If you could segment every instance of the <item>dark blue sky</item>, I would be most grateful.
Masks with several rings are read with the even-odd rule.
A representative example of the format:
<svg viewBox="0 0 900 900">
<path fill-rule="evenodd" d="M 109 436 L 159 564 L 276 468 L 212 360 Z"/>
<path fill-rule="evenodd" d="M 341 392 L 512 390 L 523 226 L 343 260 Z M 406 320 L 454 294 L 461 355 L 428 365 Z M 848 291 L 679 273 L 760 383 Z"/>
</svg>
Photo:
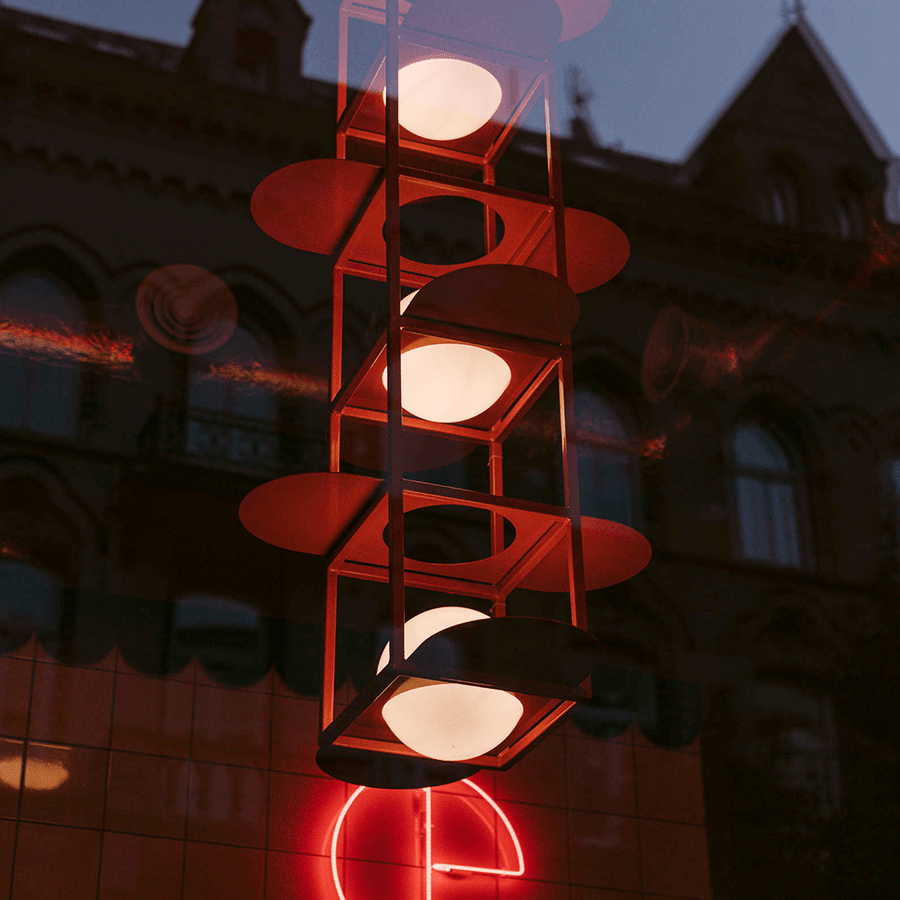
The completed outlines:
<svg viewBox="0 0 900 900">
<path fill-rule="evenodd" d="M 595 31 L 561 46 L 560 67 L 577 63 L 596 95 L 590 107 L 594 125 L 604 143 L 621 142 L 625 150 L 672 160 L 681 159 L 755 65 L 783 27 L 782 0 L 615 0 L 608 16 Z M 897 98 L 900 75 L 900 0 L 806 0 L 808 18 L 895 153 L 900 149 L 900 103 Z M 191 17 L 200 0 L 1 0 L 5 5 L 182 45 L 189 39 Z M 306 72 L 325 79 L 334 78 L 337 0 L 300 0 L 315 21 L 307 47 Z"/>
</svg>

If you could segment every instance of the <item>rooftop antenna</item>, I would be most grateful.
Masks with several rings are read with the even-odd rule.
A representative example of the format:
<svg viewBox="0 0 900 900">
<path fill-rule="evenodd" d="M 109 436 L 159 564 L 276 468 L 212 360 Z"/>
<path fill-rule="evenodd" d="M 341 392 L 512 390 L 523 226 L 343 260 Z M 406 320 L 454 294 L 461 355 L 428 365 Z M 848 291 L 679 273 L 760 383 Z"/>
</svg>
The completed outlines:
<svg viewBox="0 0 900 900">
<path fill-rule="evenodd" d="M 599 137 L 596 133 L 591 122 L 588 107 L 595 95 L 594 91 L 585 80 L 583 72 L 579 66 L 571 65 L 566 68 L 566 92 L 573 111 L 570 127 L 573 140 L 595 146 L 599 145 Z"/>
<path fill-rule="evenodd" d="M 806 7 L 804 0 L 782 0 L 781 9 L 782 7 L 782 15 L 786 26 L 799 22 L 805 21 Z"/>
</svg>

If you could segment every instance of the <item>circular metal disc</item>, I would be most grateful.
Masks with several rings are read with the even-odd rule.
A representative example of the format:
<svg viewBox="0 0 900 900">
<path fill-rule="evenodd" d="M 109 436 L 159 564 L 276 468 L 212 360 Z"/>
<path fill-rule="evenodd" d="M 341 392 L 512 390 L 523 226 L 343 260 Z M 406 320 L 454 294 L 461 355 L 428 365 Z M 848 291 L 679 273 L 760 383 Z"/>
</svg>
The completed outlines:
<svg viewBox="0 0 900 900">
<path fill-rule="evenodd" d="M 471 776 L 480 771 L 480 767 L 458 763 L 446 762 L 420 757 L 402 756 L 372 751 L 331 746 L 320 748 L 316 755 L 316 763 L 323 772 L 344 782 L 382 789 L 406 790 L 450 784 Z"/>
<path fill-rule="evenodd" d="M 629 579 L 644 569 L 649 562 L 652 554 L 650 543 L 644 536 L 634 529 L 617 522 L 584 516 L 581 520 L 585 573 L 585 586 L 588 591 L 610 586 Z M 569 590 L 568 569 L 568 560 L 565 540 L 552 549 L 523 580 L 519 586 L 529 589 L 553 592 L 564 592 Z"/>
<path fill-rule="evenodd" d="M 608 12 L 611 6 L 612 0 L 557 0 L 562 14 L 562 32 L 559 38 L 560 43 L 579 36 L 591 30 L 599 24 Z"/>
<path fill-rule="evenodd" d="M 251 213 L 258 226 L 272 238 L 293 248 L 327 255 L 333 251 L 344 234 L 359 206 L 379 175 L 379 167 L 353 161 L 333 159 L 315 159 L 292 164 L 269 175 L 256 188 L 251 199 Z"/>
<path fill-rule="evenodd" d="M 579 301 L 573 290 L 545 271 L 524 266 L 490 264 L 468 267 L 436 278 L 418 290 L 405 314 L 482 329 L 561 343 L 567 339 L 579 316 Z"/>
<path fill-rule="evenodd" d="M 562 621 L 535 617 L 506 616 L 499 618 L 480 619 L 447 628 L 429 637 L 410 655 L 410 663 L 427 677 L 428 670 L 458 670 L 467 677 L 484 676 L 484 684 L 517 682 L 528 683 L 540 682 L 575 693 L 584 680 L 590 676 L 602 652 L 602 648 L 596 638 L 587 631 Z"/>
<path fill-rule="evenodd" d="M 545 60 L 560 35 L 563 27 L 564 12 L 552 0 L 438 0 L 415 0 L 403 24 L 408 28 L 440 35 L 479 47 L 488 47 Z"/>
<path fill-rule="evenodd" d="M 566 246 L 569 285 L 578 294 L 606 283 L 621 271 L 628 259 L 630 252 L 630 245 L 624 232 L 610 220 L 585 210 L 567 208 L 565 212 Z"/>
<path fill-rule="evenodd" d="M 251 491 L 240 504 L 239 517 L 245 528 L 257 538 L 284 549 L 319 555 L 326 554 L 376 494 L 383 482 L 379 479 L 346 473 L 325 473 L 319 472 L 290 475 L 264 484 Z"/>
</svg>

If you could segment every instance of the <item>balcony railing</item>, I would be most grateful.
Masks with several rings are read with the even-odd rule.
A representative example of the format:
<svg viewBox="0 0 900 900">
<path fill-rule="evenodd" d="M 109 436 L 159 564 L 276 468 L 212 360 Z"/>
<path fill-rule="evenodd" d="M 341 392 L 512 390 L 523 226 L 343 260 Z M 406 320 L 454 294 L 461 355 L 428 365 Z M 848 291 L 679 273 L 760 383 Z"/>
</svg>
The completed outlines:
<svg viewBox="0 0 900 900">
<path fill-rule="evenodd" d="M 172 461 L 256 475 L 271 476 L 303 471 L 327 469 L 327 452 L 324 440 L 304 432 L 296 426 L 290 427 L 281 422 L 263 421 L 203 409 L 179 407 L 173 404 L 160 404 L 151 415 L 139 434 L 139 446 L 142 453 Z"/>
</svg>

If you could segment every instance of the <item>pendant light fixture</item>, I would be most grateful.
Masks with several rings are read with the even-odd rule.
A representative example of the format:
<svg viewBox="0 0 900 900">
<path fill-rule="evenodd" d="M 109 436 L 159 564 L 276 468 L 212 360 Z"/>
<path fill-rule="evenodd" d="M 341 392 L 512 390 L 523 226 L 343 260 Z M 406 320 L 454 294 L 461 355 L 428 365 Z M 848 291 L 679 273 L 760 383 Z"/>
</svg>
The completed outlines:
<svg viewBox="0 0 900 900">
<path fill-rule="evenodd" d="M 456 781 L 484 767 L 502 769 L 512 765 L 580 699 L 587 699 L 599 646 L 587 630 L 585 592 L 633 577 L 651 558 L 644 536 L 620 523 L 580 516 L 570 334 L 580 311 L 576 294 L 611 279 L 627 261 L 629 243 L 613 222 L 563 205 L 554 92 L 553 47 L 561 35 L 574 36 L 593 26 L 604 13 L 575 0 L 418 0 L 411 5 L 392 0 L 341 3 L 337 159 L 299 162 L 265 178 L 252 197 L 253 217 L 266 233 L 291 247 L 331 255 L 334 277 L 329 472 L 296 474 L 262 485 L 245 497 L 239 513 L 244 526 L 262 540 L 290 550 L 323 555 L 326 561 L 325 644 L 319 766 L 345 781 L 381 787 L 412 788 Z M 368 684 L 343 707 L 336 703 L 338 584 L 341 578 L 386 583 L 390 599 L 390 638 Z M 541 396 L 552 389 L 559 398 L 563 501 L 557 506 L 503 495 L 504 443 Z M 448 265 L 411 260 L 400 253 L 400 219 L 404 205 L 449 197 L 476 200 L 484 209 L 485 254 L 477 261 Z M 489 555 L 466 563 L 442 564 L 409 558 L 405 551 L 404 516 L 419 510 L 441 511 L 449 506 L 490 516 Z M 530 194 L 496 185 L 496 166 L 528 109 L 542 103 L 545 114 L 548 182 L 546 193 Z M 354 372 L 343 371 L 344 282 L 352 276 L 386 284 L 387 324 Z M 481 493 L 408 476 L 463 457 L 477 446 L 487 447 L 489 491 Z M 383 28 L 385 55 L 374 60 L 366 84 L 351 98 L 346 84 L 351 20 Z M 517 588 L 569 593 L 569 615 L 565 621 L 517 616 L 506 601 Z M 408 619 L 405 593 L 413 587 L 446 597 L 444 603 Z M 344 471 L 345 461 L 373 470 L 371 477 Z M 513 539 L 503 539 L 504 523 L 512 527 Z"/>
</svg>

